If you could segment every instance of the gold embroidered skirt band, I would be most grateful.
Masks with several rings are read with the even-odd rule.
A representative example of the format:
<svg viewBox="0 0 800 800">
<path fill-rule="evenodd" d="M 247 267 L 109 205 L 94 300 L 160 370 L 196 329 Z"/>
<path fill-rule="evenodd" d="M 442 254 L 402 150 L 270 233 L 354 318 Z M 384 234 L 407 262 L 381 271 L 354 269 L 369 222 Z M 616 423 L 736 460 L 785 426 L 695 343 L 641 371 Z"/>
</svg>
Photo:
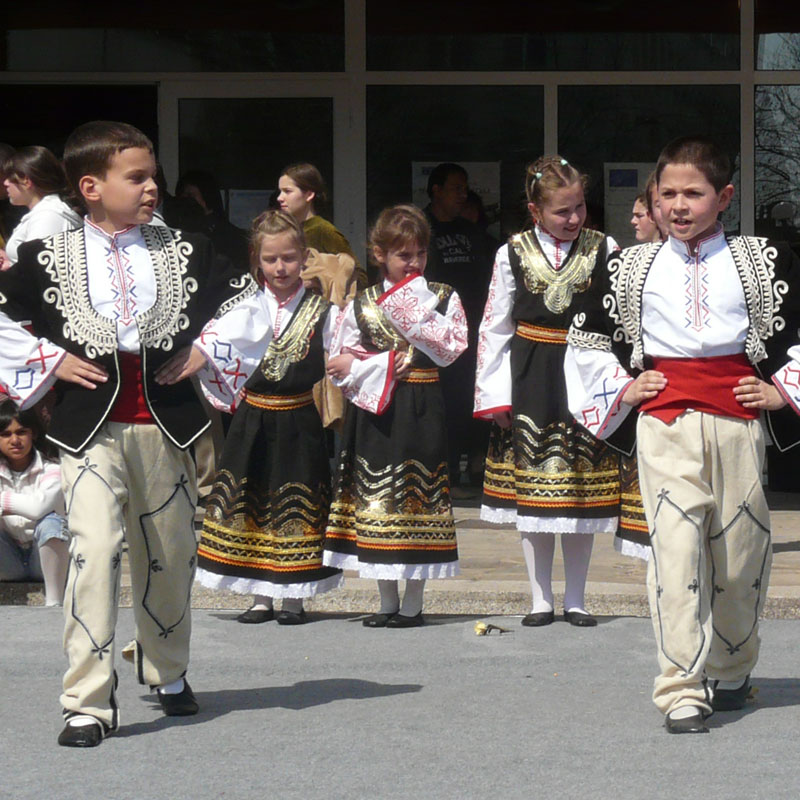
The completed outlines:
<svg viewBox="0 0 800 800">
<path fill-rule="evenodd" d="M 438 368 L 414 368 L 409 371 L 406 376 L 399 379 L 403 382 L 412 383 L 435 383 L 439 381 L 439 372 Z"/>
<path fill-rule="evenodd" d="M 543 343 L 566 344 L 568 331 L 563 329 L 544 327 L 535 325 L 521 321 L 517 321 L 516 335 L 531 341 Z"/>
<path fill-rule="evenodd" d="M 247 404 L 260 409 L 272 411 L 286 411 L 296 409 L 313 404 L 313 392 L 309 391 L 296 395 L 264 395 L 249 391 L 245 392 L 245 401 Z"/>
</svg>

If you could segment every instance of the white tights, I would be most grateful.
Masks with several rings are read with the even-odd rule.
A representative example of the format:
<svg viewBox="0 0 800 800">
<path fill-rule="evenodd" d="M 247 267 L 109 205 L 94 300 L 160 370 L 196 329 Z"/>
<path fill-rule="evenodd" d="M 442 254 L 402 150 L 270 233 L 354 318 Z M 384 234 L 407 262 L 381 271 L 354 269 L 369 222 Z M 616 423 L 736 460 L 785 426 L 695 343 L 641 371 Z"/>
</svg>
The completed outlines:
<svg viewBox="0 0 800 800">
<path fill-rule="evenodd" d="M 555 547 L 555 534 L 540 532 L 533 533 L 521 532 L 521 538 L 523 551 L 528 571 L 532 592 L 532 613 L 553 611 L 552 570 Z M 561 541 L 565 574 L 565 586 L 564 607 L 565 611 L 584 611 L 584 592 L 593 543 L 593 534 L 561 534 Z"/>
<path fill-rule="evenodd" d="M 406 586 L 401 606 L 399 596 L 399 582 L 395 580 L 377 580 L 381 601 L 380 614 L 394 614 L 398 612 L 403 616 L 413 617 L 420 613 L 422 609 L 425 580 L 406 580 Z"/>
<path fill-rule="evenodd" d="M 273 607 L 273 598 L 265 595 L 254 595 L 251 609 L 258 610 L 271 610 Z M 300 613 L 303 609 L 303 603 L 302 598 L 283 598 L 282 603 L 282 610 L 294 613 Z"/>
<path fill-rule="evenodd" d="M 69 547 L 68 543 L 57 538 L 51 538 L 39 546 L 38 553 L 44 582 L 45 594 L 45 602 L 47 606 L 59 605 L 63 603 L 69 560 Z"/>
</svg>

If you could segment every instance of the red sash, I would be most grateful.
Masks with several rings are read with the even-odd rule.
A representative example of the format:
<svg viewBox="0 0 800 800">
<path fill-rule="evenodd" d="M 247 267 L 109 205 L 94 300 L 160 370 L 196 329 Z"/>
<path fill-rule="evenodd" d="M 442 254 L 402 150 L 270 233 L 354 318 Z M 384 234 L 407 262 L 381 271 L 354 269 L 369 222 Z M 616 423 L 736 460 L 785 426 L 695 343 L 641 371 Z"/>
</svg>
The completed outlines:
<svg viewBox="0 0 800 800">
<path fill-rule="evenodd" d="M 668 424 L 688 409 L 717 415 L 750 419 L 758 419 L 760 409 L 746 408 L 735 399 L 733 389 L 741 378 L 755 375 L 755 370 L 743 353 L 727 356 L 691 359 L 669 358 L 653 358 L 653 369 L 665 374 L 668 384 L 656 397 L 641 403 L 640 412 L 651 414 Z"/>
<path fill-rule="evenodd" d="M 109 421 L 122 423 L 153 424 L 154 420 L 147 406 L 144 394 L 141 358 L 133 353 L 118 352 L 121 384 L 119 394 L 109 416 Z"/>
</svg>

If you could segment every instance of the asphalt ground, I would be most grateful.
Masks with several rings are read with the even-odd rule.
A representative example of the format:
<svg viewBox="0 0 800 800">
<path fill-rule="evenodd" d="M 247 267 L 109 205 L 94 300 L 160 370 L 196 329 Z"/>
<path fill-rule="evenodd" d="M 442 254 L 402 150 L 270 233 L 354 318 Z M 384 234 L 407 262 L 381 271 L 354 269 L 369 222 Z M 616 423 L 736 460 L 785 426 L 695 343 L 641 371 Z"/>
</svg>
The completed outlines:
<svg viewBox="0 0 800 800">
<path fill-rule="evenodd" d="M 232 611 L 195 610 L 190 679 L 202 708 L 196 718 L 163 718 L 152 696 L 134 682 L 130 666 L 118 660 L 122 729 L 93 750 L 60 748 L 55 741 L 61 726 L 58 697 L 65 660 L 61 650 L 60 610 L 26 606 L 2 606 L 0 612 L 3 735 L 0 750 L 0 796 L 12 800 L 237 798 L 243 800 L 341 798 L 599 798 L 659 800 L 701 796 L 738 800 L 796 798 L 800 793 L 797 757 L 798 654 L 800 650 L 800 622 L 768 619 L 762 625 L 762 654 L 754 679 L 758 694 L 745 710 L 712 716 L 709 735 L 668 735 L 650 697 L 656 662 L 651 624 L 643 618 L 603 617 L 595 629 L 578 629 L 561 622 L 542 629 L 521 628 L 518 617 L 481 618 L 510 630 L 477 637 L 474 616 L 431 616 L 423 629 L 367 630 L 355 616 L 312 613 L 310 624 L 294 627 L 237 625 Z M 133 633 L 132 612 L 121 610 L 117 640 L 124 643 Z"/>
</svg>

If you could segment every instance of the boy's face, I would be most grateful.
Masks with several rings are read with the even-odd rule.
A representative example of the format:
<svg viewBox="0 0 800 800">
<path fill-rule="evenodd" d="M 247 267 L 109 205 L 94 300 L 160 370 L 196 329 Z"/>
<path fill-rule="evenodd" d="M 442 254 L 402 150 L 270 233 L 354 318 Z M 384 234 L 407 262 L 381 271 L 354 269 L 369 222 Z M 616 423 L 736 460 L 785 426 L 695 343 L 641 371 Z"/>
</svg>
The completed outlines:
<svg viewBox="0 0 800 800">
<path fill-rule="evenodd" d="M 719 215 L 729 204 L 735 188 L 729 184 L 718 192 L 698 168 L 689 164 L 667 164 L 660 175 L 658 185 L 658 201 L 665 226 L 671 236 L 687 243 L 693 252 L 699 241 L 713 232 Z"/>
<path fill-rule="evenodd" d="M 116 153 L 112 158 L 104 176 L 85 176 L 81 180 L 81 189 L 89 207 L 91 220 L 108 233 L 124 229 L 133 225 L 150 223 L 158 201 L 158 190 L 155 182 L 156 166 L 153 154 L 145 148 L 127 148 Z"/>
</svg>

